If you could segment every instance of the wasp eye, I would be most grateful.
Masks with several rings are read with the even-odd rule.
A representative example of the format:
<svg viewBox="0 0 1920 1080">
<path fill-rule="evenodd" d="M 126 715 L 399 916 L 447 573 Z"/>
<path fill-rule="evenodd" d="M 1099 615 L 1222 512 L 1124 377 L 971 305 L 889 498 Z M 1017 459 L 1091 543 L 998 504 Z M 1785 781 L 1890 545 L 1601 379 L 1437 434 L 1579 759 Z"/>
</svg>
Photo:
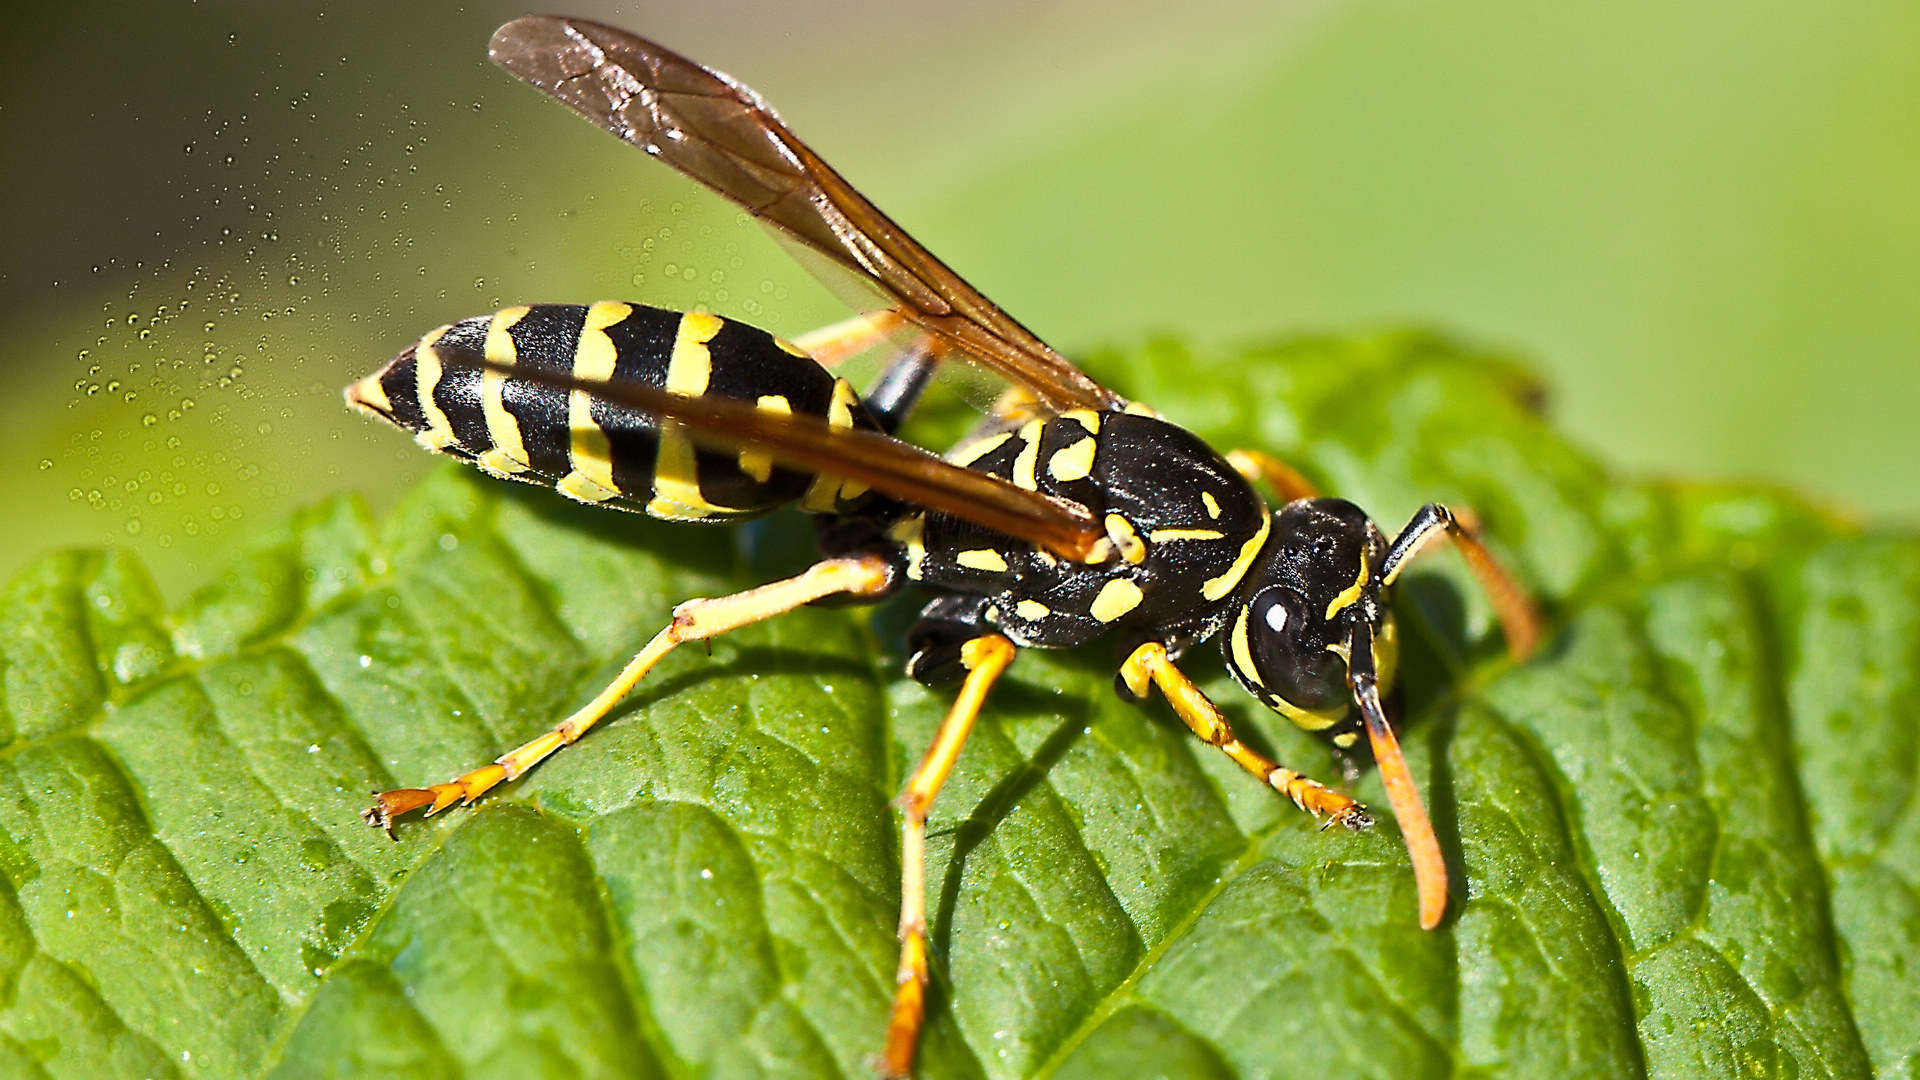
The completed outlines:
<svg viewBox="0 0 1920 1080">
<path fill-rule="evenodd" d="M 1282 633 L 1286 631 L 1289 623 L 1290 617 L 1285 604 L 1276 603 L 1268 606 L 1264 620 L 1269 629 L 1276 633 Z"/>
<path fill-rule="evenodd" d="M 1227 646 L 1229 666 L 1241 681 L 1267 701 L 1291 715 L 1305 711 L 1346 712 L 1345 661 L 1339 653 L 1327 648 L 1328 623 L 1315 619 L 1306 596 L 1291 587 L 1276 585 L 1259 590 L 1248 602 L 1244 617 L 1244 630 L 1236 630 Z"/>
<path fill-rule="evenodd" d="M 1250 602 L 1250 611 L 1256 625 L 1264 628 L 1266 632 L 1258 636 L 1265 638 L 1271 635 L 1283 635 L 1290 639 L 1298 638 L 1307 628 L 1307 603 L 1305 597 L 1294 589 L 1282 586 L 1274 586 L 1260 591 Z"/>
</svg>

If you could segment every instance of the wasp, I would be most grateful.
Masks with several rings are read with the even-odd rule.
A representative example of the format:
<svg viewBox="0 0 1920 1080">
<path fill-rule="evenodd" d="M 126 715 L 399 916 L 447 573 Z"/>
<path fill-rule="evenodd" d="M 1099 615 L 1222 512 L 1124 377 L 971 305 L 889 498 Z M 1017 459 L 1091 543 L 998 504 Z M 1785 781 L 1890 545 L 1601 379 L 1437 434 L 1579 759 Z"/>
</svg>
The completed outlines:
<svg viewBox="0 0 1920 1080">
<path fill-rule="evenodd" d="M 820 560 L 798 575 L 729 596 L 689 600 L 594 699 L 534 740 L 445 783 L 379 792 L 364 820 L 391 833 L 396 817 L 469 803 L 586 735 L 672 650 L 820 601 L 875 602 L 909 588 L 928 598 L 907 636 L 907 675 L 928 685 L 959 684 L 954 702 L 900 796 L 902 869 L 897 984 L 879 1064 L 887 1075 L 909 1075 L 924 1016 L 929 967 L 923 861 L 927 815 L 994 686 L 1023 649 L 1116 644 L 1118 692 L 1136 700 L 1159 694 L 1193 733 L 1306 812 L 1357 831 L 1373 820 L 1356 800 L 1249 747 L 1180 665 L 1190 648 L 1216 639 L 1230 675 L 1262 704 L 1343 750 L 1368 743 L 1415 869 L 1420 926 L 1437 927 L 1448 899 L 1445 861 L 1381 700 L 1394 682 L 1398 646 L 1389 588 L 1429 542 L 1449 537 L 1489 596 L 1516 657 L 1533 649 L 1541 624 L 1528 598 L 1455 512 L 1431 502 L 1391 537 L 1350 501 L 1319 496 L 1296 471 L 1260 451 L 1221 452 L 1152 409 L 1098 384 L 938 260 L 843 179 L 745 85 L 631 33 L 569 17 L 526 17 L 503 25 L 490 41 L 493 61 L 606 130 L 711 188 L 862 284 L 878 301 L 853 319 L 789 342 L 729 318 L 621 302 L 523 305 L 435 329 L 345 393 L 350 403 L 408 430 L 421 445 L 505 478 L 546 485 L 575 500 L 685 522 L 727 523 L 792 504 L 816 516 Z M 893 436 L 939 367 L 952 363 L 986 370 L 1006 384 L 972 435 L 941 456 Z M 899 340 L 897 352 L 864 395 L 834 371 L 840 359 Z"/>
</svg>

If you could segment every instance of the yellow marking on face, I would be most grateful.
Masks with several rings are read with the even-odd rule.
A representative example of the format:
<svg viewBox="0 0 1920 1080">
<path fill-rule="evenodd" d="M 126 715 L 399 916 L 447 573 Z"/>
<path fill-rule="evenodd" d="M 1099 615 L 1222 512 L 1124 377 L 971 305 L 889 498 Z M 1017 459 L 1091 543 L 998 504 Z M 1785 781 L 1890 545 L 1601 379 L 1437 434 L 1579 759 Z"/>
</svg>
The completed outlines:
<svg viewBox="0 0 1920 1080">
<path fill-rule="evenodd" d="M 1071 420 L 1078 423 L 1086 430 L 1089 435 L 1097 435 L 1100 427 L 1099 413 L 1086 409 L 1072 409 L 1059 414 L 1060 419 Z"/>
<path fill-rule="evenodd" d="M 482 373 L 481 392 L 482 412 L 493 448 L 481 457 L 482 465 L 510 475 L 528 470 L 530 460 L 517 419 L 505 406 L 503 398 L 507 375 L 489 368 Z M 509 330 L 529 313 L 530 307 L 523 305 L 501 310 L 490 320 L 485 340 L 484 354 L 489 362 L 511 366 L 517 363 L 517 351 Z"/>
<path fill-rule="evenodd" d="M 1125 406 L 1123 411 L 1127 414 L 1152 418 L 1158 418 L 1160 414 L 1153 408 L 1143 403 L 1137 402 L 1128 402 Z"/>
<path fill-rule="evenodd" d="M 907 557 L 906 574 L 909 579 L 920 580 L 923 575 L 923 565 L 926 552 L 924 543 L 925 515 L 916 515 L 896 522 L 887 529 L 886 537 L 904 546 Z"/>
<path fill-rule="evenodd" d="M 968 549 L 957 553 L 956 562 L 963 567 L 991 572 L 1005 572 L 1008 568 L 1008 564 L 999 552 L 989 549 Z"/>
<path fill-rule="evenodd" d="M 426 426 L 415 435 L 416 442 L 430 450 L 441 451 L 455 444 L 456 440 L 449 419 L 433 398 L 433 391 L 444 375 L 444 368 L 435 348 L 436 343 L 451 327 L 441 327 L 423 338 L 415 349 L 415 396 L 423 414 Z"/>
<path fill-rule="evenodd" d="M 770 479 L 773 461 L 771 455 L 766 452 L 743 447 L 738 456 L 738 465 L 741 471 L 759 483 L 767 483 Z M 784 395 L 760 395 L 756 401 L 756 408 L 765 412 L 783 415 L 791 415 L 791 402 Z"/>
<path fill-rule="evenodd" d="M 1221 514 L 1221 507 L 1213 494 L 1209 491 L 1202 491 L 1201 498 L 1210 519 L 1218 519 Z"/>
<path fill-rule="evenodd" d="M 1092 437 L 1085 437 L 1058 451 L 1048 461 L 1048 472 L 1057 481 L 1075 481 L 1084 479 L 1089 475 L 1095 459 L 1097 440 Z"/>
<path fill-rule="evenodd" d="M 1218 600 L 1224 597 L 1238 585 L 1262 550 L 1270 531 L 1272 519 L 1270 515 L 1263 515 L 1259 529 L 1244 545 L 1232 565 L 1220 575 L 1203 582 L 1202 595 L 1206 600 Z"/>
<path fill-rule="evenodd" d="M 1156 543 L 1174 541 L 1203 541 L 1224 539 L 1225 533 L 1214 529 L 1168 528 L 1154 530 L 1149 533 L 1149 541 Z"/>
<path fill-rule="evenodd" d="M 1340 611 L 1354 603 L 1360 598 L 1370 576 L 1369 555 L 1363 550 L 1361 554 L 1359 570 L 1354 582 L 1331 600 L 1326 610 L 1325 617 L 1330 620 Z"/>
<path fill-rule="evenodd" d="M 1264 686 L 1264 682 L 1256 667 L 1251 653 L 1249 633 L 1250 604 L 1243 605 L 1234 623 L 1229 639 L 1232 662 L 1242 676 L 1253 686 Z"/>
<path fill-rule="evenodd" d="M 1397 623 L 1391 612 L 1387 612 L 1373 638 L 1373 652 L 1378 688 L 1384 693 L 1391 690 L 1397 675 L 1397 667 L 1400 650 L 1397 631 Z"/>
<path fill-rule="evenodd" d="M 380 373 L 365 377 L 346 388 L 344 395 L 349 405 L 387 419 L 392 419 L 393 409 L 385 389 L 380 380 Z"/>
<path fill-rule="evenodd" d="M 1014 436 L 1012 432 L 1004 431 L 993 435 L 967 443 L 961 444 L 948 454 L 947 458 L 950 463 L 964 467 L 971 465 L 997 448 Z"/>
<path fill-rule="evenodd" d="M 1037 490 L 1037 478 L 1036 474 L 1043 422 L 1037 419 L 1026 423 L 1018 430 L 1018 436 L 1024 444 L 1015 461 L 1011 478 L 1016 486 L 1029 490 Z"/>
<path fill-rule="evenodd" d="M 1130 564 L 1137 565 L 1145 560 L 1147 553 L 1146 544 L 1142 542 L 1132 523 L 1117 513 L 1107 513 L 1103 523 L 1108 537 L 1114 544 L 1124 560 Z"/>
<path fill-rule="evenodd" d="M 1332 740 L 1337 747 L 1344 749 L 1350 748 L 1356 744 L 1358 739 L 1357 733 L 1349 731 L 1335 735 Z"/>
<path fill-rule="evenodd" d="M 1346 715 L 1345 707 L 1324 710 L 1308 709 L 1297 705 L 1269 690 L 1266 702 L 1274 711 L 1278 712 L 1302 730 L 1311 731 L 1320 731 L 1330 727 L 1344 719 Z"/>
<path fill-rule="evenodd" d="M 658 446 L 652 479 L 653 493 L 646 507 L 648 514 L 670 520 L 695 520 L 727 514 L 727 510 L 709 503 L 701 494 L 698 482 L 698 462 L 693 444 L 682 424 L 663 420 L 658 431 Z M 688 397 L 698 397 L 707 391 L 713 369 L 708 343 L 724 326 L 724 320 L 709 313 L 689 312 L 680 316 L 663 386 L 668 392 Z M 612 348 L 611 340 L 596 326 L 593 316 L 603 305 L 596 304 L 589 312 L 588 327 Z M 628 305 L 616 305 L 630 311 Z"/>
<path fill-rule="evenodd" d="M 1037 622 L 1051 615 L 1051 609 L 1041 602 L 1029 599 L 1023 599 L 1018 602 L 1015 607 L 1016 616 L 1028 622 Z"/>
<path fill-rule="evenodd" d="M 1089 612 L 1097 620 L 1104 623 L 1114 622 L 1136 608 L 1143 599 L 1142 591 L 1132 580 L 1124 578 L 1117 578 L 1106 583 L 1090 605 Z"/>
</svg>

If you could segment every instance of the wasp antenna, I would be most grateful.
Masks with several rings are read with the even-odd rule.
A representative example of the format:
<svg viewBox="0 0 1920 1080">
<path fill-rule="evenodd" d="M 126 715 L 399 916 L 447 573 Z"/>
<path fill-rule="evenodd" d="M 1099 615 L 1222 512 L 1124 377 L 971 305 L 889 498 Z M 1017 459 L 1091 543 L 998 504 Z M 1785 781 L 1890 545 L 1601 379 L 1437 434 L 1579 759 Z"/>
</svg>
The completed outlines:
<svg viewBox="0 0 1920 1080">
<path fill-rule="evenodd" d="M 1417 887 L 1420 927 L 1428 931 L 1438 926 L 1446 910 L 1449 872 L 1431 823 L 1397 739 L 1388 722 L 1378 693 L 1377 676 L 1372 663 L 1372 634 L 1363 623 L 1355 628 L 1351 644 L 1352 667 L 1349 673 L 1349 685 L 1362 714 L 1369 741 L 1391 805 L 1410 856 Z"/>
</svg>

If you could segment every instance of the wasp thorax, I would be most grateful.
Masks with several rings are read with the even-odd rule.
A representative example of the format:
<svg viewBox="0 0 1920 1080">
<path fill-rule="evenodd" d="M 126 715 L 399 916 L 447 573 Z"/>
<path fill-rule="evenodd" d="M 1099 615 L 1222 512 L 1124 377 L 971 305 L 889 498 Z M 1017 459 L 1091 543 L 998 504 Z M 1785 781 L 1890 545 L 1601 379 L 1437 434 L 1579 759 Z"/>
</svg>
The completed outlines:
<svg viewBox="0 0 1920 1080">
<path fill-rule="evenodd" d="M 1353 743 L 1359 730 L 1349 676 L 1356 625 L 1384 683 L 1392 677 L 1393 627 L 1382 598 L 1380 571 L 1387 549 L 1387 539 L 1359 508 L 1343 499 L 1298 500 L 1275 512 L 1271 540 L 1240 592 L 1243 597 L 1221 641 L 1228 666 L 1237 680 L 1263 702 L 1304 729 L 1325 732 L 1342 746 Z"/>
</svg>

